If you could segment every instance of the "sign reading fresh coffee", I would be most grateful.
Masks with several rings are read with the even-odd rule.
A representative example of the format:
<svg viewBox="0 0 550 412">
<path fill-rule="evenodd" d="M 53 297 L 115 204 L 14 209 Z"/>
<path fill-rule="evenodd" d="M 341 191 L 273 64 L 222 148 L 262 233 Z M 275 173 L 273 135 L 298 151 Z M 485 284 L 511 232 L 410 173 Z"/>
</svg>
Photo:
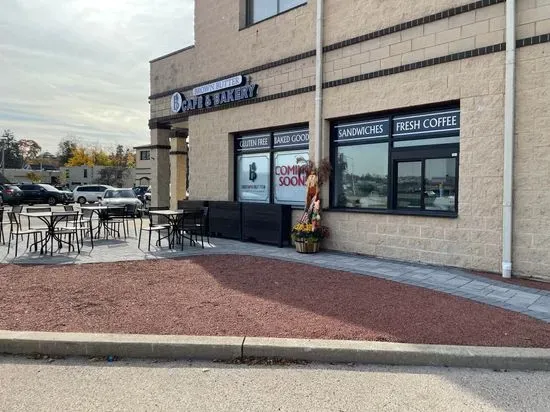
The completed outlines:
<svg viewBox="0 0 550 412">
<path fill-rule="evenodd" d="M 381 138 L 385 138 L 389 136 L 389 119 L 380 119 L 371 121 L 359 122 L 336 125 L 336 133 L 337 133 L 335 141 L 339 142 L 346 141 L 352 141 L 372 139 Z"/>
<path fill-rule="evenodd" d="M 431 113 L 396 117 L 393 120 L 393 136 L 398 137 L 411 136 L 425 134 L 433 134 L 453 132 L 458 132 L 460 129 L 460 110 L 450 110 Z"/>
<path fill-rule="evenodd" d="M 258 88 L 258 84 L 246 84 L 246 78 L 242 76 L 236 76 L 236 77 L 224 80 L 214 83 L 198 87 L 193 90 L 195 97 L 187 98 L 181 93 L 177 92 L 172 95 L 171 100 L 171 109 L 173 113 L 185 112 L 192 110 L 216 107 L 228 103 L 251 99 L 257 97 Z M 225 90 L 228 86 L 233 88 Z"/>
</svg>

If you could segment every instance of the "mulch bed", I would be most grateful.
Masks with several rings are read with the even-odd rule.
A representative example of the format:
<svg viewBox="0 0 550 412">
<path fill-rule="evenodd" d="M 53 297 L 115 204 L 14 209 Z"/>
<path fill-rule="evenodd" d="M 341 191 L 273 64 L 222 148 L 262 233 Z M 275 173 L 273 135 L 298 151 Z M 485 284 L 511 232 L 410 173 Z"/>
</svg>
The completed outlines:
<svg viewBox="0 0 550 412">
<path fill-rule="evenodd" d="M 550 324 L 516 313 L 437 292 L 384 280 L 306 265 L 246 256 L 203 256 L 185 259 L 142 261 L 79 265 L 44 266 L 0 265 L 0 329 L 71 332 L 250 336 L 343 339 L 418 343 L 500 346 L 550 347 Z"/>
</svg>

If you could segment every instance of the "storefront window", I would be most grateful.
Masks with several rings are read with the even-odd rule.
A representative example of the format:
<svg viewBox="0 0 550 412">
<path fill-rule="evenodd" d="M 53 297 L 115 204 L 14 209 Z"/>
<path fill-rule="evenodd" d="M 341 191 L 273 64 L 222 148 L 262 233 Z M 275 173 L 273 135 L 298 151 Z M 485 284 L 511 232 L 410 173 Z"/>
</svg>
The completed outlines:
<svg viewBox="0 0 550 412">
<path fill-rule="evenodd" d="M 299 5 L 307 3 L 305 0 L 248 0 L 248 18 L 247 20 L 248 24 L 253 24 L 288 10 Z"/>
<path fill-rule="evenodd" d="M 238 165 L 237 185 L 238 189 L 238 200 L 245 202 L 269 203 L 270 197 L 270 153 L 259 153 L 261 154 L 245 155 L 239 156 L 237 161 Z"/>
<path fill-rule="evenodd" d="M 336 170 L 334 190 L 335 203 L 338 207 L 353 208 L 379 208 L 386 209 L 388 201 L 387 191 L 388 185 L 388 142 L 362 145 L 337 147 L 336 152 Z"/>
<path fill-rule="evenodd" d="M 333 208 L 398 211 L 410 213 L 457 215 L 458 170 L 460 123 L 460 111 L 455 108 L 444 109 L 396 115 L 372 119 L 335 122 L 332 129 L 332 161 L 334 166 L 331 196 Z"/>
<path fill-rule="evenodd" d="M 285 204 L 303 207 L 306 176 L 299 172 L 300 167 L 297 161 L 300 158 L 308 160 L 309 133 L 307 128 L 293 128 L 285 130 L 255 134 L 243 134 L 237 137 L 235 146 L 236 154 L 236 197 L 238 201 Z"/>
</svg>

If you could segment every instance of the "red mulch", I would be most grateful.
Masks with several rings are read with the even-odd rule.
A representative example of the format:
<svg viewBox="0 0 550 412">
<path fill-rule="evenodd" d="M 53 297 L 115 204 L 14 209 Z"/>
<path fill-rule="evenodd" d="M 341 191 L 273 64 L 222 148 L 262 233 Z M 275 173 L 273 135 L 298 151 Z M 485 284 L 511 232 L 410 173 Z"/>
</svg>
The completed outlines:
<svg viewBox="0 0 550 412">
<path fill-rule="evenodd" d="M 238 256 L 204 256 L 186 259 L 143 261 L 79 265 L 45 266 L 0 265 L 0 329 L 21 330 L 155 334 L 214 335 L 344 339 L 443 344 L 537 347 L 550 347 L 550 324 L 516 313 L 444 294 L 380 279 L 310 266 L 261 258 Z"/>
</svg>

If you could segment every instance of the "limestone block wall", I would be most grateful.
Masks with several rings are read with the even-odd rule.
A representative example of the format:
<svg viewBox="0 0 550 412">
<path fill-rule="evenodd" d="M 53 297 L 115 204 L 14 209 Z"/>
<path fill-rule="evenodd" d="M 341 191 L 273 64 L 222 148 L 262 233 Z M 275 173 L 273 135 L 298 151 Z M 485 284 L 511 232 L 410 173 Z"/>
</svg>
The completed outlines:
<svg viewBox="0 0 550 412">
<path fill-rule="evenodd" d="M 229 200 L 234 199 L 234 133 L 238 132 L 298 123 L 309 123 L 310 135 L 314 132 L 314 102 L 313 93 L 307 93 L 283 99 L 267 102 L 190 117 L 189 122 L 189 143 L 190 169 L 189 173 L 190 199 Z"/>
<path fill-rule="evenodd" d="M 542 277 L 550 279 L 550 112 L 549 108 L 550 98 L 550 43 L 519 49 L 517 57 L 517 101 L 515 154 L 514 211 L 513 269 L 515 273 Z"/>
<path fill-rule="evenodd" d="M 497 272 L 500 266 L 501 225 L 504 98 L 503 92 L 504 66 L 504 53 L 498 53 L 430 67 L 325 90 L 325 118 L 332 118 L 459 99 L 461 114 L 459 201 L 458 219 L 428 217 L 387 215 L 363 213 L 324 212 L 325 221 L 332 229 L 332 237 L 325 242 L 328 248 L 405 260 L 464 267 Z"/>
</svg>

